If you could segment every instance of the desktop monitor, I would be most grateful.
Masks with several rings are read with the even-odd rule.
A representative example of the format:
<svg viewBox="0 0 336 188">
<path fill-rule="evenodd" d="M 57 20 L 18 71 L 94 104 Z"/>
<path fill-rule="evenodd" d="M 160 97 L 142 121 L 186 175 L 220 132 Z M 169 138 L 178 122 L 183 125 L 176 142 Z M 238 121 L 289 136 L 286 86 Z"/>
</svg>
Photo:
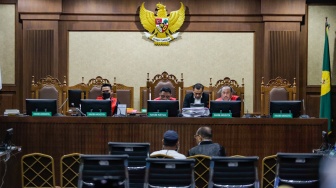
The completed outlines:
<svg viewBox="0 0 336 188">
<path fill-rule="evenodd" d="M 273 113 L 292 113 L 293 117 L 294 118 L 299 117 L 301 113 L 301 101 L 299 100 L 287 100 L 283 101 L 270 101 L 270 114 L 272 117 Z"/>
<path fill-rule="evenodd" d="M 168 112 L 168 117 L 177 117 L 179 113 L 179 101 L 177 100 L 148 100 L 147 103 L 147 112 Z"/>
<path fill-rule="evenodd" d="M 51 112 L 52 115 L 55 115 L 57 112 L 57 99 L 26 99 L 26 114 L 31 116 L 32 114 L 32 112 Z"/>
<path fill-rule="evenodd" d="M 190 108 L 203 108 L 204 107 L 204 103 L 190 103 Z"/>
<path fill-rule="evenodd" d="M 109 100 L 105 100 L 87 99 L 81 99 L 81 111 L 85 114 L 87 114 L 87 112 L 106 112 L 107 116 L 111 116 L 111 101 Z"/>
<path fill-rule="evenodd" d="M 241 115 L 241 101 L 210 101 L 210 113 L 232 113 L 232 117 L 240 117 Z"/>
<path fill-rule="evenodd" d="M 82 90 L 78 90 L 72 89 L 74 90 L 68 90 L 68 97 L 69 103 L 68 101 L 69 107 L 74 107 L 78 108 L 80 107 L 81 99 Z"/>
</svg>

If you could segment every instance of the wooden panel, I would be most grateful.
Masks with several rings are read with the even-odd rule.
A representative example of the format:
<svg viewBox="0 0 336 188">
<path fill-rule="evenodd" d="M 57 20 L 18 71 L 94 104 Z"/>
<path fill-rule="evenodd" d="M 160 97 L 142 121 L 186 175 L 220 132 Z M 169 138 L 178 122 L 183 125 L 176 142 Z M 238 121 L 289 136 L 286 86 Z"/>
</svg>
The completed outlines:
<svg viewBox="0 0 336 188">
<path fill-rule="evenodd" d="M 218 15 L 218 14 L 233 15 L 260 14 L 260 0 L 234 0 L 236 1 L 228 0 L 213 0 L 210 2 L 208 1 L 190 0 L 188 1 L 182 1 L 187 8 L 187 14 L 191 14 Z M 73 0 L 71 1 L 63 1 L 63 13 L 90 14 L 135 14 L 143 1 L 131 1 L 109 0 L 89 0 L 85 1 L 81 0 Z M 180 9 L 180 0 L 174 0 L 162 2 L 166 7 L 169 12 Z M 145 4 L 146 9 L 154 12 L 158 1 L 154 0 L 147 0 Z"/>
<path fill-rule="evenodd" d="M 288 79 L 293 84 L 293 78 L 296 77 L 296 68 L 298 63 L 296 57 L 299 51 L 299 46 L 298 44 L 299 40 L 297 37 L 296 31 L 270 31 L 270 47 L 269 51 L 270 55 L 270 65 L 271 77 L 275 78 L 280 75 L 283 78 Z"/>
<path fill-rule="evenodd" d="M 304 15 L 305 13 L 305 0 L 271 0 L 273 1 L 267 0 L 261 0 L 261 13 L 264 14 L 285 14 L 300 15 Z"/>
<path fill-rule="evenodd" d="M 27 64 L 31 65 L 31 70 L 28 72 L 31 72 L 31 75 L 34 75 L 36 80 L 43 78 L 47 75 L 52 75 L 53 69 L 52 70 L 54 55 L 54 31 L 52 30 L 27 30 L 26 33 L 26 43 L 25 47 L 26 53 L 25 59 Z"/>
<path fill-rule="evenodd" d="M 0 94 L 0 115 L 4 115 L 3 114 L 6 108 L 7 109 L 12 109 L 16 108 L 17 104 L 16 103 L 15 97 L 16 99 L 15 93 L 9 93 L 5 92 L 7 93 Z"/>
<path fill-rule="evenodd" d="M 275 154 L 279 151 L 284 152 L 310 152 L 315 148 L 319 148 L 321 143 L 321 132 L 327 128 L 327 119 L 273 119 L 269 118 L 265 119 L 256 118 L 252 119 L 239 118 L 227 119 L 224 121 L 220 119 L 204 118 L 168 118 L 170 119 L 150 118 L 127 117 L 119 118 L 96 118 L 74 117 L 55 117 L 51 118 L 33 117 L 0 117 L 2 124 L 0 128 L 0 134 L 10 127 L 14 129 L 13 143 L 22 146 L 22 155 L 34 152 L 41 152 L 52 156 L 55 161 L 56 174 L 58 177 L 59 171 L 59 162 L 62 155 L 75 152 L 89 154 L 108 154 L 108 148 L 107 144 L 109 141 L 122 142 L 149 142 L 151 145 L 151 152 L 162 149 L 162 138 L 165 131 L 170 129 L 178 131 L 180 144 L 180 152 L 186 154 L 189 149 L 196 145 L 193 136 L 198 128 L 205 125 L 211 126 L 213 130 L 213 140 L 219 143 L 225 147 L 228 155 L 257 155 L 261 159 L 266 156 Z M 17 185 L 12 187 L 21 187 L 16 184 L 21 183 L 20 179 L 19 166 L 14 166 L 16 172 L 8 172 L 7 177 L 15 177 L 16 181 L 12 181 Z M 259 166 L 262 164 L 260 159 Z"/>
<path fill-rule="evenodd" d="M 37 13 L 40 12 L 47 13 L 58 12 L 62 12 L 62 0 L 22 0 L 18 0 L 18 11 L 21 12 L 33 12 Z"/>
</svg>

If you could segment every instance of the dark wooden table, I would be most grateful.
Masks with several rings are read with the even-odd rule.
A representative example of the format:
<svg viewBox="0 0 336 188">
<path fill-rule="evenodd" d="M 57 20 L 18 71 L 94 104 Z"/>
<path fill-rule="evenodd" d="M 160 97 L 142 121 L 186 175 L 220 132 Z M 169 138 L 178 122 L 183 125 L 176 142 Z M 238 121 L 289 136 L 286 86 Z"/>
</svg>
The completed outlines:
<svg viewBox="0 0 336 188">
<path fill-rule="evenodd" d="M 62 155 L 76 152 L 86 154 L 108 154 L 107 142 L 111 141 L 122 142 L 149 142 L 151 145 L 151 151 L 160 150 L 162 146 L 163 133 L 167 130 L 174 130 L 178 132 L 180 139 L 180 153 L 187 154 L 188 149 L 196 145 L 193 135 L 200 126 L 210 126 L 213 130 L 213 141 L 219 143 L 225 147 L 228 155 L 259 156 L 259 165 L 265 156 L 273 155 L 279 152 L 312 152 L 312 149 L 320 148 L 321 142 L 321 134 L 322 130 L 327 130 L 327 119 L 302 119 L 240 118 L 224 119 L 202 118 L 163 118 L 129 117 L 93 118 L 85 117 L 6 117 L 2 116 L 0 119 L 0 134 L 4 133 L 7 128 L 14 128 L 14 133 L 12 141 L 15 145 L 22 146 L 22 155 L 35 152 L 51 155 L 55 161 L 56 182 L 59 184 L 60 173 L 59 170 L 59 161 Z M 18 164 L 12 166 L 7 172 L 5 186 L 17 187 L 21 187 L 21 170 Z M 4 172 L 3 164 L 0 168 L 1 178 Z M 14 160 L 20 161 L 20 157 Z"/>
</svg>

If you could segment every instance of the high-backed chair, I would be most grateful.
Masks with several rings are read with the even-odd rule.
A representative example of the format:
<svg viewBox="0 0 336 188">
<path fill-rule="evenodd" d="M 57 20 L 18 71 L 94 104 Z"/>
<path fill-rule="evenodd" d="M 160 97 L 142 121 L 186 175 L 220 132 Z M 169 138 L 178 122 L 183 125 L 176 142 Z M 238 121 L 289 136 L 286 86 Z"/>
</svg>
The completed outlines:
<svg viewBox="0 0 336 188">
<path fill-rule="evenodd" d="M 139 88 L 140 94 L 140 110 L 143 109 L 147 109 L 147 100 L 149 100 L 149 97 L 148 88 L 144 86 Z"/>
<path fill-rule="evenodd" d="M 128 108 L 133 108 L 134 106 L 134 87 L 127 86 L 119 83 L 116 83 L 116 77 L 114 77 L 114 79 L 113 90 L 116 91 L 116 96 L 121 104 L 126 104 Z"/>
<path fill-rule="evenodd" d="M 258 171 L 258 159 L 257 155 L 252 157 L 212 157 L 210 160 L 210 171 L 209 188 L 218 187 L 244 187 L 259 188 Z"/>
<path fill-rule="evenodd" d="M 119 155 L 126 154 L 129 156 L 128 161 L 128 165 L 129 179 L 130 187 L 143 187 L 145 175 L 146 162 L 146 158 L 150 157 L 149 156 L 150 147 L 150 143 L 138 143 L 116 142 L 109 142 L 108 144 L 109 150 L 109 154 L 114 155 Z"/>
<path fill-rule="evenodd" d="M 102 76 L 98 76 L 95 78 L 93 78 L 88 81 L 85 96 L 86 94 L 86 99 L 96 99 L 100 94 L 101 96 L 101 86 L 104 84 L 110 84 L 110 81 L 107 79 L 100 77 Z M 115 91 L 114 92 L 115 94 Z"/>
<path fill-rule="evenodd" d="M 281 185 L 287 185 L 292 186 L 296 188 L 315 188 L 319 187 L 320 183 L 319 169 L 321 161 L 323 157 L 323 154 L 307 153 L 278 153 L 277 156 L 276 170 L 276 174 L 274 184 L 274 188 L 278 188 Z"/>
<path fill-rule="evenodd" d="M 239 96 L 241 100 L 241 116 L 243 116 L 244 112 L 244 78 L 242 78 L 242 82 L 241 86 L 239 85 L 237 81 L 229 78 L 230 77 L 224 77 L 226 78 L 217 80 L 213 87 L 212 82 L 212 78 L 210 78 L 210 85 L 209 89 L 210 93 L 209 100 L 215 100 L 221 96 L 221 92 L 220 94 L 219 91 L 223 86 L 230 86 L 233 90 L 233 94 Z"/>
<path fill-rule="evenodd" d="M 195 159 L 196 161 L 196 163 L 194 167 L 195 175 L 194 173 L 195 180 L 195 184 L 197 188 L 207 188 L 208 186 L 209 179 L 210 165 L 210 161 L 211 157 L 210 156 L 202 155 L 196 155 L 188 157 L 188 159 Z"/>
<path fill-rule="evenodd" d="M 184 87 L 183 86 L 181 94 L 181 98 L 180 102 L 181 100 L 181 106 L 182 104 L 181 108 L 182 108 L 184 100 L 185 95 L 189 93 L 192 93 L 193 91 L 193 84 L 192 86 Z M 204 88 L 203 92 L 207 94 L 209 94 L 209 100 L 210 98 L 210 92 L 209 87 L 204 86 Z M 208 103 L 207 105 L 209 105 Z M 205 105 L 206 107 L 206 104 Z"/>
<path fill-rule="evenodd" d="M 270 113 L 270 101 L 283 100 L 295 100 L 296 98 L 296 78 L 294 78 L 294 81 L 292 85 L 288 80 L 278 77 L 274 79 L 269 80 L 267 84 L 264 83 L 264 77 L 262 77 L 261 90 L 261 114 L 264 115 L 269 115 Z"/>
<path fill-rule="evenodd" d="M 191 188 L 195 187 L 194 174 L 194 169 L 195 159 L 168 159 L 146 158 L 146 171 L 144 188 L 153 187 L 174 187 L 178 188 L 179 187 L 184 188 L 191 187 Z"/>
<path fill-rule="evenodd" d="M 177 98 L 175 99 L 180 100 L 180 97 L 181 91 L 183 87 L 183 74 L 181 74 L 181 81 L 178 80 L 175 75 L 171 74 L 168 74 L 165 70 L 162 74 L 158 74 L 153 77 L 154 78 L 150 80 L 149 75 L 149 73 L 147 73 L 147 86 L 149 93 L 150 97 L 148 98 L 152 100 L 155 98 L 159 96 L 160 89 L 163 87 L 168 87 L 171 89 L 172 93 L 172 97 Z"/>
<path fill-rule="evenodd" d="M 60 164 L 60 186 L 63 187 L 77 187 L 78 181 L 78 172 L 80 161 L 80 154 L 78 153 L 74 153 L 70 154 L 64 155 L 61 157 Z"/>
<path fill-rule="evenodd" d="M 127 188 L 129 187 L 128 166 L 128 155 L 80 155 L 80 165 L 79 169 L 78 188 L 88 187 L 89 186 L 93 187 L 94 185 L 95 179 L 100 179 L 109 177 L 118 177 L 118 180 L 120 183 L 123 182 L 124 187 Z"/>
<path fill-rule="evenodd" d="M 262 173 L 261 188 L 272 188 L 274 187 L 274 183 L 276 168 L 276 159 L 277 161 L 276 155 L 266 156 L 262 161 Z"/>
<path fill-rule="evenodd" d="M 21 164 L 22 186 L 23 188 L 34 187 L 55 187 L 54 161 L 52 157 L 48 155 L 40 153 L 30 153 L 32 154 L 27 154 L 21 157 Z"/>
<path fill-rule="evenodd" d="M 31 97 L 34 99 L 57 99 L 58 112 L 60 113 L 64 113 L 68 110 L 67 109 L 66 105 L 62 104 L 66 101 L 67 95 L 66 78 L 64 75 L 64 80 L 62 84 L 58 79 L 53 77 L 49 75 L 48 74 L 45 78 L 41 78 L 39 81 L 35 82 L 35 78 L 33 75 L 32 78 L 31 93 Z"/>
</svg>

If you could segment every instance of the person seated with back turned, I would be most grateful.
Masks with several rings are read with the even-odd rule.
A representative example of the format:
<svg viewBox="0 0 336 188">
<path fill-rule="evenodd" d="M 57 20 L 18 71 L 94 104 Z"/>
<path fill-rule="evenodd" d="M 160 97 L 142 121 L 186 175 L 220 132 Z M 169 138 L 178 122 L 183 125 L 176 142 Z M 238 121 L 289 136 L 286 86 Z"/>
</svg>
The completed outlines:
<svg viewBox="0 0 336 188">
<path fill-rule="evenodd" d="M 203 84 L 197 83 L 193 86 L 193 92 L 191 93 L 187 93 L 185 96 L 183 104 L 183 108 L 190 108 L 190 104 L 192 103 L 197 104 L 203 103 L 205 107 L 208 107 L 209 105 L 209 94 L 207 94 L 203 92 L 204 88 Z"/>
<path fill-rule="evenodd" d="M 156 151 L 150 154 L 150 156 L 161 154 L 165 155 L 170 156 L 176 159 L 186 159 L 186 156 L 180 153 L 178 153 L 179 147 L 178 135 L 175 131 L 171 130 L 169 130 L 164 133 L 164 134 L 162 142 L 163 142 L 163 146 L 162 150 Z"/>
<path fill-rule="evenodd" d="M 216 99 L 216 101 L 239 101 L 241 100 L 239 96 L 237 95 L 233 95 L 234 91 L 232 87 L 228 86 L 224 86 L 217 92 L 221 94 L 221 97 Z"/>
<path fill-rule="evenodd" d="M 114 98 L 113 95 L 112 85 L 110 84 L 103 84 L 101 87 L 101 96 L 99 96 L 95 99 L 100 100 L 111 100 L 111 113 L 112 115 L 117 114 L 118 103 L 119 105 L 120 103 L 117 98 Z"/>
<path fill-rule="evenodd" d="M 168 87 L 162 87 L 160 90 L 159 97 L 158 97 L 153 100 L 176 100 L 176 98 L 171 97 L 171 89 Z"/>
<path fill-rule="evenodd" d="M 217 143 L 213 143 L 212 140 L 212 131 L 210 127 L 205 126 L 199 128 L 194 136 L 198 145 L 190 149 L 188 153 L 188 156 L 198 155 L 217 156 L 224 156 L 226 155 L 225 148 L 219 144 Z"/>
</svg>

